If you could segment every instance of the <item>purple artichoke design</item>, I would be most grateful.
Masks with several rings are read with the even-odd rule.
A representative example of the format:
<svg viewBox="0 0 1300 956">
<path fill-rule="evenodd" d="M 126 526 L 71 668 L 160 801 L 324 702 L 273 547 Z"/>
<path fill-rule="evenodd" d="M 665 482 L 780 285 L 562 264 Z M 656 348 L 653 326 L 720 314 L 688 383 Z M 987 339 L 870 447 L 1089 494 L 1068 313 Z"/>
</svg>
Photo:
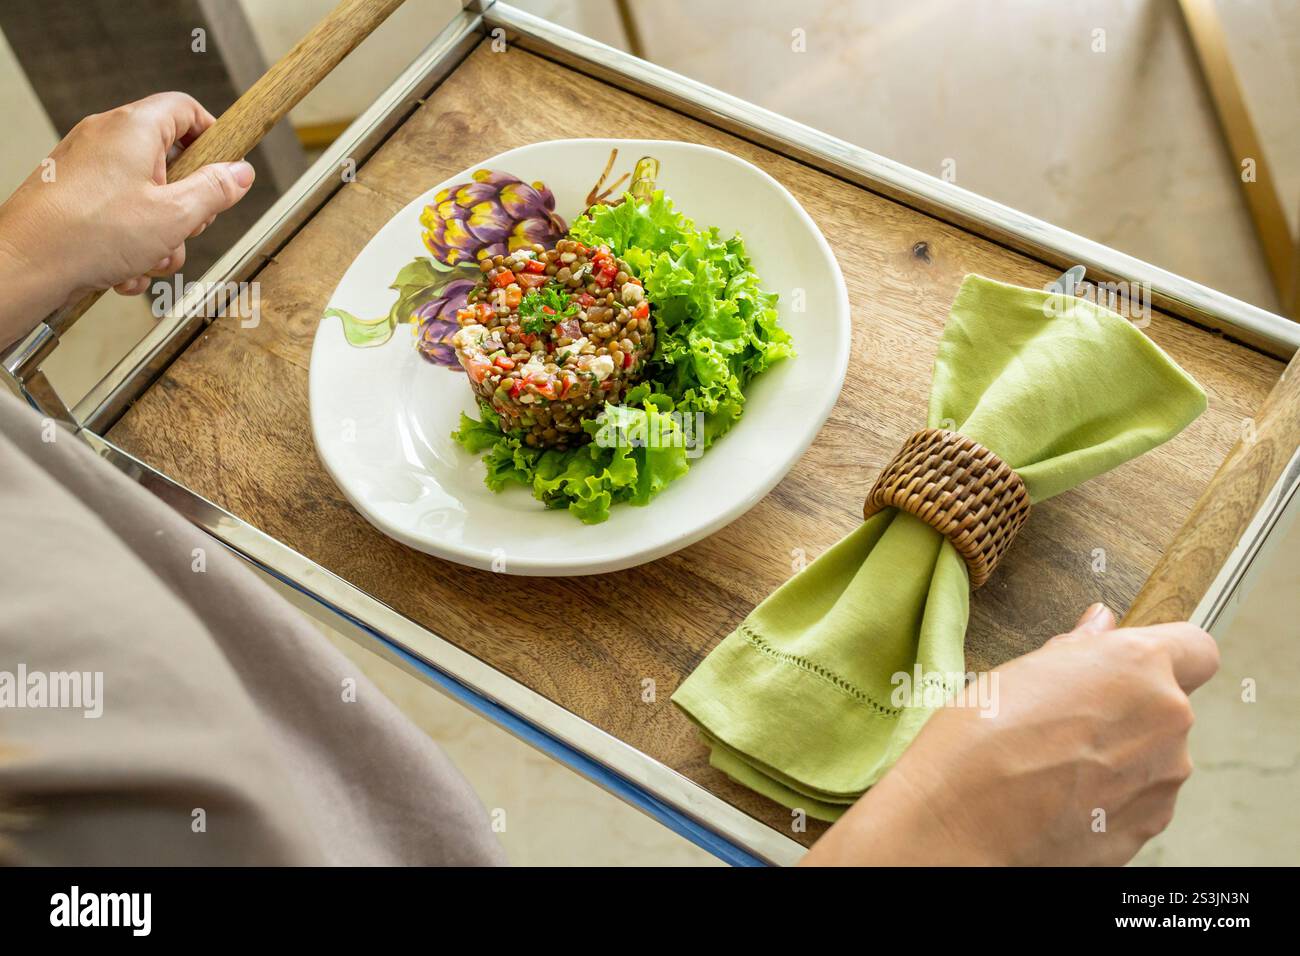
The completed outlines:
<svg viewBox="0 0 1300 956">
<path fill-rule="evenodd" d="M 454 346 L 450 343 L 451 336 L 460 328 L 455 316 L 457 311 L 467 306 L 467 295 L 475 286 L 475 281 L 470 279 L 455 279 L 441 288 L 436 298 L 419 306 L 412 314 L 416 327 L 416 343 L 421 356 L 429 362 L 459 371 L 463 371 L 456 356 Z"/>
<path fill-rule="evenodd" d="M 555 197 L 542 182 L 528 184 L 509 174 L 482 169 L 472 173 L 471 182 L 443 189 L 436 194 L 434 204 L 425 207 L 420 217 L 425 245 L 438 261 L 450 265 L 510 252 L 535 243 L 551 248 L 568 231 L 564 220 L 555 213 Z"/>
</svg>

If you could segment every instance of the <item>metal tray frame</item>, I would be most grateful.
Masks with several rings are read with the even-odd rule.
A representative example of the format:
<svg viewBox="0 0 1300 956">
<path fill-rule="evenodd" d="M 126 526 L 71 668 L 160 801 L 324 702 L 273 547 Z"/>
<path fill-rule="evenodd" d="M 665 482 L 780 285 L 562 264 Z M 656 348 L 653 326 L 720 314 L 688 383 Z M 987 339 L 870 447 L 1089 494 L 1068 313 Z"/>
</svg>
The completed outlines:
<svg viewBox="0 0 1300 956">
<path fill-rule="evenodd" d="M 1157 308 L 1284 360 L 1300 349 L 1300 325 L 679 75 L 500 2 L 465 0 L 464 7 L 418 57 L 177 305 L 71 410 L 65 406 L 38 368 L 58 342 L 54 331 L 42 325 L 3 358 L 8 378 L 35 408 L 78 432 L 94 451 L 154 493 L 278 585 L 303 611 L 371 648 L 617 795 L 726 861 L 737 865 L 795 863 L 805 849 L 785 834 L 756 821 L 676 772 L 515 681 L 124 451 L 103 436 L 200 333 L 213 313 L 203 289 L 252 279 L 341 186 L 340 166 L 351 158 L 358 168 L 484 38 L 511 43 L 1060 268 L 1082 263 L 1096 280 L 1146 283 Z M 1287 509 L 1300 499 L 1300 454 L 1296 455 L 1195 614 L 1196 622 L 1212 627 L 1233 603 L 1257 555 Z"/>
</svg>

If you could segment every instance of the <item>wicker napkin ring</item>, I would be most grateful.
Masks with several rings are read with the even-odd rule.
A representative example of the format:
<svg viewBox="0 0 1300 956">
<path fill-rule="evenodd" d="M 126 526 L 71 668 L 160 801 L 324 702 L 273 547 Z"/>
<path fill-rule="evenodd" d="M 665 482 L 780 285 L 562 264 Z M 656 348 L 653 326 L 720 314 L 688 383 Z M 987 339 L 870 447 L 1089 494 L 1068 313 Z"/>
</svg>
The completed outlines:
<svg viewBox="0 0 1300 956">
<path fill-rule="evenodd" d="M 864 519 L 890 506 L 913 514 L 948 538 L 967 564 L 973 589 L 986 583 L 1028 516 L 1031 501 L 1023 481 L 1009 465 L 983 446 L 955 432 L 931 428 L 914 433 L 879 476 L 865 500 Z"/>
</svg>

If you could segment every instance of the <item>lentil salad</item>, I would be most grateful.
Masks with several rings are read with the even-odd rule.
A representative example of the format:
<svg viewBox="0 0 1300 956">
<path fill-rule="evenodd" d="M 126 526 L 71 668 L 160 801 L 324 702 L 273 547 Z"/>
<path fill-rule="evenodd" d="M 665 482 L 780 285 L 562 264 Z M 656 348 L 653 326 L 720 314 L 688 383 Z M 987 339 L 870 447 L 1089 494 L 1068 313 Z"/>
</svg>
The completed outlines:
<svg viewBox="0 0 1300 956">
<path fill-rule="evenodd" d="M 538 244 L 480 260 L 481 279 L 456 317 L 461 327 L 451 340 L 480 400 L 492 405 L 505 431 L 519 432 L 529 447 L 565 449 L 586 443 L 592 437 L 583 427 L 584 421 L 602 412 L 606 403 L 620 405 L 654 348 L 649 302 L 639 279 L 604 246 L 592 249 L 572 239 L 561 239 L 552 250 Z"/>
</svg>

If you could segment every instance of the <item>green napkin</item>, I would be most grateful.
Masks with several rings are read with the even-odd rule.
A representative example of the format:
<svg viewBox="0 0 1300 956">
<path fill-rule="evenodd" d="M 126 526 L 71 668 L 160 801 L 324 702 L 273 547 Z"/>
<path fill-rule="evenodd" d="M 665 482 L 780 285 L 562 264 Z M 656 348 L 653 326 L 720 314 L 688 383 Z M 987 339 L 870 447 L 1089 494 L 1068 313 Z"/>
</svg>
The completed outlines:
<svg viewBox="0 0 1300 956">
<path fill-rule="evenodd" d="M 964 673 L 964 637 L 969 615 L 969 585 L 966 564 L 945 537 L 910 515 L 888 508 L 865 522 L 758 606 L 679 687 L 672 699 L 698 725 L 711 748 L 711 763 L 738 781 L 784 804 L 832 821 L 885 773 L 909 744 L 938 704 L 963 683 L 947 676 Z M 1203 412 L 1207 399 L 1197 383 L 1127 320 L 1084 299 L 1003 284 L 974 275 L 965 278 L 951 310 L 935 361 L 928 426 L 952 429 L 988 447 L 1019 472 L 1034 502 L 1056 495 L 1169 439 Z M 896 695 L 895 674 L 916 676 L 918 666 L 932 697 Z"/>
</svg>

